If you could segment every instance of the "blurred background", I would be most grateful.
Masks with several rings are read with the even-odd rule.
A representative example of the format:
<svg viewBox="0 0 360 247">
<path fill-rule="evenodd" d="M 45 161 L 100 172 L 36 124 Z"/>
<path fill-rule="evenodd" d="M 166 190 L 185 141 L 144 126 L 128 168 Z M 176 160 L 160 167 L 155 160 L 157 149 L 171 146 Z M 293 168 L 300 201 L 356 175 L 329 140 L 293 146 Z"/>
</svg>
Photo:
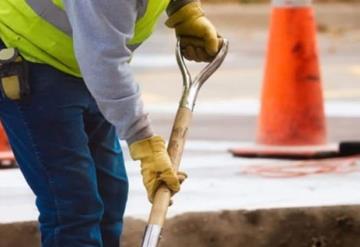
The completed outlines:
<svg viewBox="0 0 360 247">
<path fill-rule="evenodd" d="M 201 91 L 195 112 L 194 123 L 190 132 L 190 138 L 203 139 L 241 141 L 254 141 L 256 128 L 256 118 L 259 108 L 259 101 L 263 79 L 266 56 L 271 5 L 268 1 L 248 0 L 229 0 L 221 1 L 210 0 L 204 1 L 206 14 L 216 25 L 221 35 L 230 40 L 230 51 L 224 64 L 218 72 L 209 80 Z M 359 129 L 360 103 L 360 0 L 315 1 L 314 9 L 315 13 L 320 65 L 326 109 L 328 117 L 328 137 L 330 141 L 338 141 L 344 139 L 353 139 L 360 135 Z M 181 93 L 182 81 L 174 56 L 175 40 L 173 32 L 160 23 L 156 32 L 136 53 L 133 62 L 136 77 L 142 88 L 146 105 L 151 115 L 157 131 L 162 134 L 168 134 L 175 109 Z M 194 74 L 204 65 L 190 64 Z"/>
</svg>

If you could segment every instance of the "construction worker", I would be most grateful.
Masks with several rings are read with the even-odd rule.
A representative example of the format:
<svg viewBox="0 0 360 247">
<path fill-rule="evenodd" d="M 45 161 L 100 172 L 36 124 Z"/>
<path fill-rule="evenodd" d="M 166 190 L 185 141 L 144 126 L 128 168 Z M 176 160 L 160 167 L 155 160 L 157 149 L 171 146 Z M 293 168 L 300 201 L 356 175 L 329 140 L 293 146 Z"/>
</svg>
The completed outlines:
<svg viewBox="0 0 360 247">
<path fill-rule="evenodd" d="M 128 192 L 128 182 L 118 137 L 127 141 L 132 159 L 141 161 L 141 171 L 148 198 L 152 202 L 157 186 L 163 181 L 174 194 L 180 189 L 180 182 L 187 176 L 183 173 L 176 174 L 172 168 L 163 138 L 154 134 L 147 115 L 143 110 L 139 87 L 134 81 L 129 62 L 133 51 L 151 34 L 158 17 L 166 8 L 169 16 L 166 25 L 174 29 L 180 39 L 184 56 L 189 60 L 210 61 L 219 50 L 220 42 L 214 27 L 204 15 L 198 0 L 142 0 L 26 0 L 1 0 L 0 5 L 0 71 L 1 80 L 0 115 L 22 173 L 36 196 L 36 204 L 40 214 L 39 218 L 42 246 L 70 247 L 101 246 L 110 247 L 119 245 L 119 238 L 122 231 L 123 216 Z"/>
</svg>

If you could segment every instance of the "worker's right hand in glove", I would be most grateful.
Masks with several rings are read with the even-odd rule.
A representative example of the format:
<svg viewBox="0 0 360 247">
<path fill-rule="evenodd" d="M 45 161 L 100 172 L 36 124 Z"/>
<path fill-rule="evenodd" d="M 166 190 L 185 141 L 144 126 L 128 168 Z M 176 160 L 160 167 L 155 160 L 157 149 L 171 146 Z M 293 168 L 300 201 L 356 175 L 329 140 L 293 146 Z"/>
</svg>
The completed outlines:
<svg viewBox="0 0 360 247">
<path fill-rule="evenodd" d="M 141 160 L 141 171 L 143 178 L 143 183 L 146 188 L 149 201 L 153 202 L 156 192 L 159 186 L 163 183 L 171 190 L 172 194 L 174 194 L 180 190 L 180 183 L 188 177 L 185 173 L 181 172 L 176 173 L 172 166 L 171 161 L 166 149 L 164 140 L 159 136 L 154 136 L 147 139 L 137 141 L 131 144 L 129 148 L 131 157 L 135 160 Z"/>
<path fill-rule="evenodd" d="M 201 62 L 210 62 L 215 57 L 222 45 L 222 39 L 218 35 L 216 29 L 209 19 L 205 17 L 204 11 L 202 9 L 199 1 L 192 1 L 174 12 L 175 13 L 169 13 L 169 17 L 166 23 L 167 26 L 175 29 L 178 39 L 180 39 L 180 44 L 182 52 L 186 59 Z"/>
</svg>

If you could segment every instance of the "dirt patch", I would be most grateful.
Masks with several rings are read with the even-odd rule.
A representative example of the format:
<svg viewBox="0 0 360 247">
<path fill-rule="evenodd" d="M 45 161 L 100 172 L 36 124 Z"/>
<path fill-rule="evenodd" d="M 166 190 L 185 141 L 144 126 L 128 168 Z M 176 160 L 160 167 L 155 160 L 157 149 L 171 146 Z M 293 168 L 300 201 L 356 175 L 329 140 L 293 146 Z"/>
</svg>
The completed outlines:
<svg viewBox="0 0 360 247">
<path fill-rule="evenodd" d="M 228 211 L 208 213 L 189 213 L 169 219 L 166 224 L 161 245 L 163 247 L 182 247 L 186 246 L 207 247 L 299 247 L 353 247 L 360 246 L 360 206 L 340 206 L 336 207 L 302 208 L 247 211 Z M 0 247 L 32 247 L 39 246 L 39 236 L 35 222 L 28 222 L 27 223 L 7 224 L 0 225 Z M 138 246 L 143 234 L 145 222 L 135 219 L 127 218 L 125 222 L 125 230 L 122 241 L 122 247 L 131 247 Z"/>
<path fill-rule="evenodd" d="M 40 235 L 38 231 L 37 224 L 34 222 L 21 222 L 23 223 L 0 224 L 0 247 L 23 247 L 27 246 L 32 247 L 39 246 L 40 239 Z"/>
<path fill-rule="evenodd" d="M 243 246 L 250 247 L 351 247 L 360 246 L 360 207 L 330 207 L 328 208 L 313 208 L 283 209 L 248 211 L 225 211 L 221 213 L 198 213 L 182 215 L 169 220 L 165 229 L 164 236 L 163 246 L 180 247 L 180 246 L 215 247 L 220 247 L 224 246 L 233 247 Z"/>
</svg>

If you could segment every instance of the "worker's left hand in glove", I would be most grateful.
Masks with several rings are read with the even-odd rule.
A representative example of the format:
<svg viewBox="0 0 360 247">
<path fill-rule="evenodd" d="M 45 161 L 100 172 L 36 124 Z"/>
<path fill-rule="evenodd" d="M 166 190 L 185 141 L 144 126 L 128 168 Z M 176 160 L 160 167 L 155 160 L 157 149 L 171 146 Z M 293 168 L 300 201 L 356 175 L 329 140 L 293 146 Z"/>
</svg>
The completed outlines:
<svg viewBox="0 0 360 247">
<path fill-rule="evenodd" d="M 142 172 L 144 186 L 146 187 L 147 192 L 149 201 L 153 202 L 156 192 L 160 184 L 165 184 L 171 191 L 173 195 L 180 190 L 180 183 L 188 177 L 185 173 L 181 172 L 176 173 L 172 166 L 171 161 L 166 149 L 164 140 L 159 136 L 154 136 L 147 139 L 137 141 L 131 144 L 129 148 L 131 157 L 135 160 L 141 160 L 141 174 Z"/>
<path fill-rule="evenodd" d="M 171 28 L 175 28 L 176 34 L 179 39 L 182 52 L 186 59 L 190 60 L 194 60 L 198 62 L 210 62 L 218 52 L 221 47 L 222 43 L 213 24 L 205 17 L 199 1 L 192 1 L 174 12 L 175 13 L 168 13 L 169 15 L 166 25 Z"/>
</svg>

